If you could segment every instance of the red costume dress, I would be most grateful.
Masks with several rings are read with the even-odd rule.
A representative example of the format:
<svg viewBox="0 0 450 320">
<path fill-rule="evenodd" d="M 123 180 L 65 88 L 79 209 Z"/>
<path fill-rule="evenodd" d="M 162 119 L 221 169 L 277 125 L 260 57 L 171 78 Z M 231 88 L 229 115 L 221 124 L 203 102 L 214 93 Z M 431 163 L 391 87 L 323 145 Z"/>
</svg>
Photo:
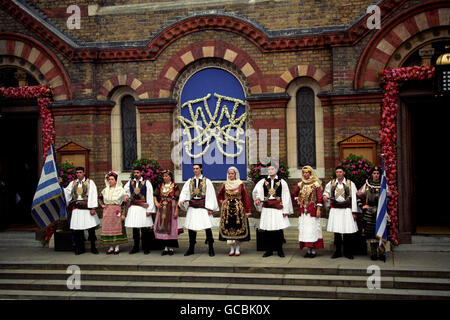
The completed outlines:
<svg viewBox="0 0 450 320">
<path fill-rule="evenodd" d="M 300 251 L 304 247 L 315 249 L 320 249 L 324 248 L 320 220 L 316 215 L 318 206 L 322 206 L 323 198 L 322 189 L 320 185 L 317 181 L 312 181 L 310 182 L 300 181 L 292 193 L 292 197 L 297 200 L 299 207 L 299 241 Z"/>
</svg>

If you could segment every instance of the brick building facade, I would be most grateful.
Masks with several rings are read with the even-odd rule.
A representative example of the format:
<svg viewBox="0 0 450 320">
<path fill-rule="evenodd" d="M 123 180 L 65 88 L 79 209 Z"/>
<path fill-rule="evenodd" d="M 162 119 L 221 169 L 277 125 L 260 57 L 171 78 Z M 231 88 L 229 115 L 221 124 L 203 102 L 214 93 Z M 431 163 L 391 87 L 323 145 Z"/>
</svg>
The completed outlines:
<svg viewBox="0 0 450 320">
<path fill-rule="evenodd" d="M 57 148 L 73 142 L 89 150 L 88 168 L 91 178 L 100 182 L 108 170 L 122 171 L 124 179 L 128 174 L 123 166 L 121 106 L 124 96 L 132 96 L 136 110 L 137 157 L 158 160 L 162 167 L 177 170 L 177 180 L 181 181 L 181 169 L 171 161 L 171 151 L 177 142 L 171 135 L 179 126 L 180 93 L 187 80 L 200 69 L 218 67 L 232 74 L 241 84 L 246 97 L 247 129 L 267 129 L 270 151 L 271 129 L 279 129 L 279 155 L 290 167 L 292 185 L 299 177 L 297 112 L 300 89 L 306 87 L 313 91 L 314 135 L 309 142 L 313 144 L 315 164 L 321 178 L 328 181 L 340 156 L 339 142 L 358 134 L 374 141 L 379 142 L 381 90 L 378 74 L 382 69 L 419 64 L 434 64 L 437 56 L 443 53 L 445 43 L 450 38 L 450 6 L 447 1 L 368 0 L 340 1 L 278 1 L 260 0 L 190 1 L 188 7 L 184 1 L 147 0 L 119 1 L 76 1 L 78 11 L 67 11 L 73 1 L 14 0 L 0 2 L 0 68 L 19 68 L 32 75 L 37 82 L 50 85 L 53 89 L 52 113 L 55 119 Z M 402 241 L 407 242 L 415 231 L 414 216 L 405 211 L 401 227 Z M 381 25 L 379 29 L 369 27 L 377 12 L 367 8 L 377 4 Z M 79 27 L 69 29 L 79 11 Z M 31 112 L 22 110 L 15 106 L 17 112 Z M 6 107 L 2 107 L 1 113 L 7 113 Z M 381 146 L 375 146 L 379 156 Z M 247 153 L 255 146 L 247 146 Z"/>
</svg>

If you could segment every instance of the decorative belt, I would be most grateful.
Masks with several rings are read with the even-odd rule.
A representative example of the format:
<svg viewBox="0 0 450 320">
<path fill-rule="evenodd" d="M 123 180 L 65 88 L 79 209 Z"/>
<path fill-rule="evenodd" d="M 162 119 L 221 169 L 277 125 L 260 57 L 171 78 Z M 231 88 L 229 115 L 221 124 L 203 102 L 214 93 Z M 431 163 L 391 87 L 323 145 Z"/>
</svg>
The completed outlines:
<svg viewBox="0 0 450 320">
<path fill-rule="evenodd" d="M 205 199 L 191 199 L 189 202 L 189 206 L 193 208 L 205 208 Z"/>
<path fill-rule="evenodd" d="M 279 210 L 283 209 L 283 206 L 281 200 L 267 200 L 263 202 L 263 207 L 266 208 L 278 209 Z"/>
</svg>

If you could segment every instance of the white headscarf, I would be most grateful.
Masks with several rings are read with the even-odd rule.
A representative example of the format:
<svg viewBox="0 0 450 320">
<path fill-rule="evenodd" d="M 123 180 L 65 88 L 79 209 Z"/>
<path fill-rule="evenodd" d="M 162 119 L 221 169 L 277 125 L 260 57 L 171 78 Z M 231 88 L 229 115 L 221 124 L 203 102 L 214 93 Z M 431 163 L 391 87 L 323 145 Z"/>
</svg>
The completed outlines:
<svg viewBox="0 0 450 320">
<path fill-rule="evenodd" d="M 233 166 L 232 166 L 228 168 L 227 173 L 227 181 L 225 182 L 225 186 L 226 190 L 233 190 L 237 188 L 243 183 L 240 179 L 240 177 L 239 172 L 237 168 Z M 235 180 L 229 180 L 228 176 L 228 172 L 229 170 L 233 170 L 235 173 Z"/>
<path fill-rule="evenodd" d="M 105 183 L 106 187 L 103 189 L 102 193 L 104 197 L 105 200 L 114 201 L 115 201 L 121 198 L 122 194 L 124 193 L 124 189 L 123 188 L 119 182 L 118 178 L 118 174 L 115 172 L 111 171 L 105 175 Z M 110 174 L 114 174 L 116 179 L 116 186 L 112 188 L 110 186 L 108 180 L 108 175 Z"/>
</svg>

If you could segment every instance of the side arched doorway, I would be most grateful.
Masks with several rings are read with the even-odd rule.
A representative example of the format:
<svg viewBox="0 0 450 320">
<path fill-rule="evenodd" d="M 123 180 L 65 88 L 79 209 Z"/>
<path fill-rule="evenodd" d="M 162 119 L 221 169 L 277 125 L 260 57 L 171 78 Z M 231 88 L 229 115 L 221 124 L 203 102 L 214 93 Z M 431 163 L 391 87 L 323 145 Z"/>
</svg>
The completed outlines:
<svg viewBox="0 0 450 320">
<path fill-rule="evenodd" d="M 0 149 L 0 229 L 11 228 L 23 228 L 27 226 L 34 227 L 35 225 L 30 213 L 31 204 L 38 182 L 42 156 L 41 131 L 41 124 L 39 110 L 36 99 L 17 99 L 1 98 L 0 103 Z M 39 84 L 32 74 L 21 68 L 6 65 L 0 68 L 0 87 L 34 86 Z"/>
</svg>

